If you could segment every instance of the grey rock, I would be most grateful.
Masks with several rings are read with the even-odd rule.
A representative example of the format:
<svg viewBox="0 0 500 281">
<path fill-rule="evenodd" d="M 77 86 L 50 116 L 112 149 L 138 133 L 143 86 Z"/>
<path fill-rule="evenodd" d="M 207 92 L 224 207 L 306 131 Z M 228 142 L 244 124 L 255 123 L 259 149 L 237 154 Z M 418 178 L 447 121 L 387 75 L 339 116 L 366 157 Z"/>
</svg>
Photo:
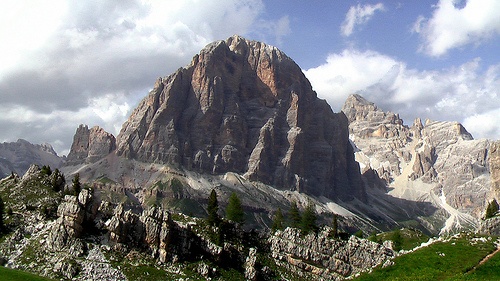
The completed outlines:
<svg viewBox="0 0 500 281">
<path fill-rule="evenodd" d="M 53 169 L 61 167 L 63 163 L 63 158 L 58 156 L 50 144 L 33 144 L 20 138 L 17 142 L 8 142 L 0 143 L 0 178 L 10 175 L 13 172 L 19 175 L 23 175 L 29 168 L 33 164 L 40 165 L 38 166 L 48 165 Z"/>
<path fill-rule="evenodd" d="M 235 36 L 208 45 L 192 60 L 191 64 L 167 77 L 159 78 L 149 95 L 143 99 L 125 123 L 117 139 L 117 155 L 148 162 L 163 163 L 205 173 L 222 174 L 229 171 L 243 174 L 249 179 L 266 183 L 282 189 L 290 189 L 313 195 L 349 200 L 355 197 L 365 200 L 364 188 L 348 137 L 348 121 L 343 113 L 334 113 L 325 101 L 319 99 L 299 67 L 281 51 L 274 47 Z"/>
<path fill-rule="evenodd" d="M 426 120 L 424 125 L 418 117 L 411 127 L 406 126 L 396 113 L 385 112 L 359 95 L 351 95 L 342 108 L 349 120 L 350 139 L 357 149 L 356 158 L 360 164 L 364 179 L 371 186 L 380 187 L 381 180 L 390 197 L 416 202 L 427 202 L 437 210 L 432 212 L 427 203 L 418 208 L 411 208 L 411 212 L 420 209 L 424 214 L 414 214 L 409 217 L 418 221 L 431 232 L 454 232 L 474 229 L 485 208 L 485 202 L 496 196 L 494 191 L 495 175 L 498 170 L 494 144 L 487 140 L 474 140 L 462 125 L 456 122 L 445 122 Z M 409 214 L 391 213 L 394 208 L 378 205 L 378 209 L 382 208 L 390 211 L 383 214 L 396 218 L 404 217 Z M 380 192 L 371 192 L 369 201 L 375 205 L 383 201 Z"/>
<path fill-rule="evenodd" d="M 256 265 L 257 256 L 257 252 L 255 248 L 251 248 L 250 247 L 248 256 L 246 259 L 244 267 L 245 267 L 245 278 L 248 280 L 257 280 L 257 271 L 255 267 Z"/>
<path fill-rule="evenodd" d="M 114 136 L 98 126 L 94 126 L 90 130 L 87 125 L 80 125 L 76 131 L 71 148 L 66 160 L 66 165 L 75 165 L 85 163 L 92 163 L 106 156 L 116 149 L 116 141 Z"/>
<path fill-rule="evenodd" d="M 269 239 L 272 257 L 280 261 L 291 264 L 296 271 L 303 271 L 311 273 L 315 275 L 334 279 L 338 279 L 350 276 L 359 272 L 367 270 L 385 262 L 395 256 L 393 250 L 377 243 L 351 236 L 348 241 L 329 238 L 330 228 L 325 228 L 317 234 L 312 233 L 304 236 L 301 235 L 300 230 L 291 228 L 287 228 L 283 231 L 276 231 Z"/>
<path fill-rule="evenodd" d="M 498 236 L 500 235 L 500 217 L 497 216 L 492 218 L 486 219 L 481 221 L 478 227 L 478 233 L 485 235 Z"/>
</svg>

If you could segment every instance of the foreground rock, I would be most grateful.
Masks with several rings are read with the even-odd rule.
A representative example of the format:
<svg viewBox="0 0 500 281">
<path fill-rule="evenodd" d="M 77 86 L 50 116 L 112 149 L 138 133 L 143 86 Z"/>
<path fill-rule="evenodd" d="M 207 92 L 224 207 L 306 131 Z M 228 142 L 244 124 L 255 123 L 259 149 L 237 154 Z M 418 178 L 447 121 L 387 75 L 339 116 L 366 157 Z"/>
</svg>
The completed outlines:
<svg viewBox="0 0 500 281">
<path fill-rule="evenodd" d="M 301 235 L 300 230 L 291 228 L 288 228 L 283 231 L 278 231 L 273 235 L 269 239 L 272 257 L 292 270 L 299 272 L 305 277 L 312 275 L 324 277 L 328 280 L 341 280 L 344 278 L 369 269 L 381 264 L 395 256 L 394 251 L 380 244 L 352 236 L 346 241 L 331 238 L 330 233 L 331 229 L 327 228 L 316 234 Z"/>
</svg>

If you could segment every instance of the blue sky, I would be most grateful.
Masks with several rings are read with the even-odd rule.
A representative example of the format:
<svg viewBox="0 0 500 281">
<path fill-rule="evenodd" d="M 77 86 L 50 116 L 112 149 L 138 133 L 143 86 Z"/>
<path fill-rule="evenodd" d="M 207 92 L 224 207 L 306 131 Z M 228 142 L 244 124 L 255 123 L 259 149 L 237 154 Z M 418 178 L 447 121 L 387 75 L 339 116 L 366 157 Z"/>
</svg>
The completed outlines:
<svg viewBox="0 0 500 281">
<path fill-rule="evenodd" d="M 167 75 L 187 64 L 196 53 L 208 43 L 237 34 L 276 46 L 297 62 L 311 82 L 314 90 L 331 104 L 334 111 L 338 111 L 349 94 L 360 93 L 383 109 L 397 112 L 410 126 L 415 117 L 461 122 L 477 138 L 500 139 L 500 0 L 370 1 L 346 1 L 222 0 L 214 1 L 104 0 L 80 1 L 58 0 L 20 0 L 0 2 L 0 101 L 0 142 L 23 138 L 34 143 L 50 142 L 61 155 L 67 153 L 78 124 L 98 125 L 116 135 L 131 111 L 152 87 L 156 78 Z"/>
</svg>

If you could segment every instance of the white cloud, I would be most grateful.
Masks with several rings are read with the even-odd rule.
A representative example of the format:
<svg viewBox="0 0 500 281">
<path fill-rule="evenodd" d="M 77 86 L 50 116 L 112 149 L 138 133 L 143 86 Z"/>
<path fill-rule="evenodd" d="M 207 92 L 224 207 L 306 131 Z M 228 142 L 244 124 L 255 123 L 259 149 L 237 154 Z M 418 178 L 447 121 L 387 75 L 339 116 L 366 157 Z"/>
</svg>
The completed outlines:
<svg viewBox="0 0 500 281">
<path fill-rule="evenodd" d="M 61 18 L 67 10 L 66 5 L 63 0 L 46 1 L 42 0 L 20 0 L 16 1 L 3 1 L 0 5 L 0 38 L 3 43 L 0 46 L 0 80 L 3 74 L 17 64 L 22 58 L 24 53 L 33 51 L 46 43 L 50 36 L 61 24 Z"/>
<path fill-rule="evenodd" d="M 379 3 L 374 5 L 367 4 L 363 6 L 359 4 L 356 6 L 351 6 L 346 15 L 346 17 L 341 26 L 341 31 L 342 35 L 348 37 L 353 33 L 355 26 L 367 23 L 372 17 L 376 11 L 384 11 L 384 7 L 383 3 Z"/>
<path fill-rule="evenodd" d="M 467 129 L 470 132 L 475 136 L 479 136 L 483 138 L 500 139 L 500 107 L 483 113 L 479 113 L 470 117 L 465 118 L 463 124 Z"/>
<path fill-rule="evenodd" d="M 445 54 L 451 49 L 464 46 L 470 44 L 480 44 L 493 36 L 500 34 L 500 18 L 499 14 L 500 8 L 500 1 L 496 0 L 468 0 L 463 7 L 456 6 L 454 0 L 440 0 L 435 9 L 431 18 L 427 19 L 423 17 L 419 17 L 415 23 L 413 30 L 418 33 L 424 41 L 421 46 L 421 50 L 432 56 L 440 56 Z"/>
<path fill-rule="evenodd" d="M 64 151 L 70 146 L 75 128 L 81 123 L 101 126 L 105 129 L 116 134 L 138 100 L 145 96 L 157 77 L 164 76 L 189 63 L 193 55 L 210 42 L 227 38 L 235 34 L 245 35 L 254 34 L 272 38 L 277 42 L 290 33 L 290 25 L 287 15 L 274 21 L 267 20 L 265 25 L 260 25 L 265 8 L 262 0 L 231 0 L 209 1 L 190 0 L 180 1 L 149 0 L 99 1 L 67 1 L 21 0 L 0 2 L 0 41 L 10 44 L 0 44 L 0 95 L 2 115 L 0 119 L 0 139 L 14 141 L 20 137 L 36 143 L 47 142 L 57 144 L 56 151 Z"/>
<path fill-rule="evenodd" d="M 491 66 L 485 71 L 481 70 L 481 59 L 475 59 L 457 67 L 452 67 L 438 71 L 421 71 L 408 68 L 405 63 L 379 53 L 371 51 L 362 52 L 353 50 L 346 50 L 341 53 L 328 56 L 326 63 L 318 67 L 304 71 L 314 89 L 320 97 L 328 100 L 334 110 L 340 110 L 348 94 L 359 93 L 385 110 L 400 113 L 407 123 L 411 123 L 416 117 L 438 120 L 458 121 L 465 123 L 466 127 L 474 136 L 479 138 L 484 137 L 500 139 L 500 130 L 498 126 L 500 119 L 500 106 L 500 64 Z"/>
</svg>

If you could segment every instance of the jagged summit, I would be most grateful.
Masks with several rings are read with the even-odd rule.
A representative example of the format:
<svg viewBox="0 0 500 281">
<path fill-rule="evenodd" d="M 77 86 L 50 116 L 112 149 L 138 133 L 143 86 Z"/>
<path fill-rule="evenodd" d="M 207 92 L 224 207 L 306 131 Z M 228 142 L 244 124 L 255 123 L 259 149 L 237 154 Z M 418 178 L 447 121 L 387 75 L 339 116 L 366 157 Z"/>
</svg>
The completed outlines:
<svg viewBox="0 0 500 281">
<path fill-rule="evenodd" d="M 106 156 L 116 149 L 116 141 L 114 136 L 98 126 L 94 126 L 90 130 L 87 125 L 80 124 L 76 131 L 71 148 L 66 160 L 66 165 L 75 165 L 85 163 L 92 163 Z"/>
<path fill-rule="evenodd" d="M 486 202 L 498 196 L 495 186 L 499 181 L 492 176 L 498 174 L 495 144 L 487 140 L 475 140 L 460 123 L 427 120 L 423 123 L 418 117 L 411 127 L 405 126 L 397 114 L 382 111 L 376 105 L 357 95 L 351 95 L 342 108 L 350 122 L 350 138 L 357 148 L 356 157 L 364 174 L 374 175 L 376 185 L 380 186 L 378 180 L 382 179 L 391 196 L 407 200 L 427 202 L 442 210 L 432 214 L 432 224 L 422 220 L 423 225 L 431 225 L 442 233 L 453 232 L 461 229 L 474 228 L 482 214 Z"/>
<path fill-rule="evenodd" d="M 153 89 L 134 111 L 126 122 L 117 138 L 117 155 L 148 162 L 166 163 L 201 172 L 218 174 L 230 171 L 245 174 L 247 178 L 270 184 L 280 188 L 290 189 L 331 198 L 363 197 L 363 186 L 348 138 L 347 121 L 343 113 L 333 113 L 329 105 L 323 100 L 318 99 L 309 82 L 297 64 L 277 48 L 255 41 L 249 41 L 237 35 L 222 41 L 217 41 L 206 46 L 199 54 L 194 56 L 190 65 L 166 77 L 158 79 Z"/>
</svg>

